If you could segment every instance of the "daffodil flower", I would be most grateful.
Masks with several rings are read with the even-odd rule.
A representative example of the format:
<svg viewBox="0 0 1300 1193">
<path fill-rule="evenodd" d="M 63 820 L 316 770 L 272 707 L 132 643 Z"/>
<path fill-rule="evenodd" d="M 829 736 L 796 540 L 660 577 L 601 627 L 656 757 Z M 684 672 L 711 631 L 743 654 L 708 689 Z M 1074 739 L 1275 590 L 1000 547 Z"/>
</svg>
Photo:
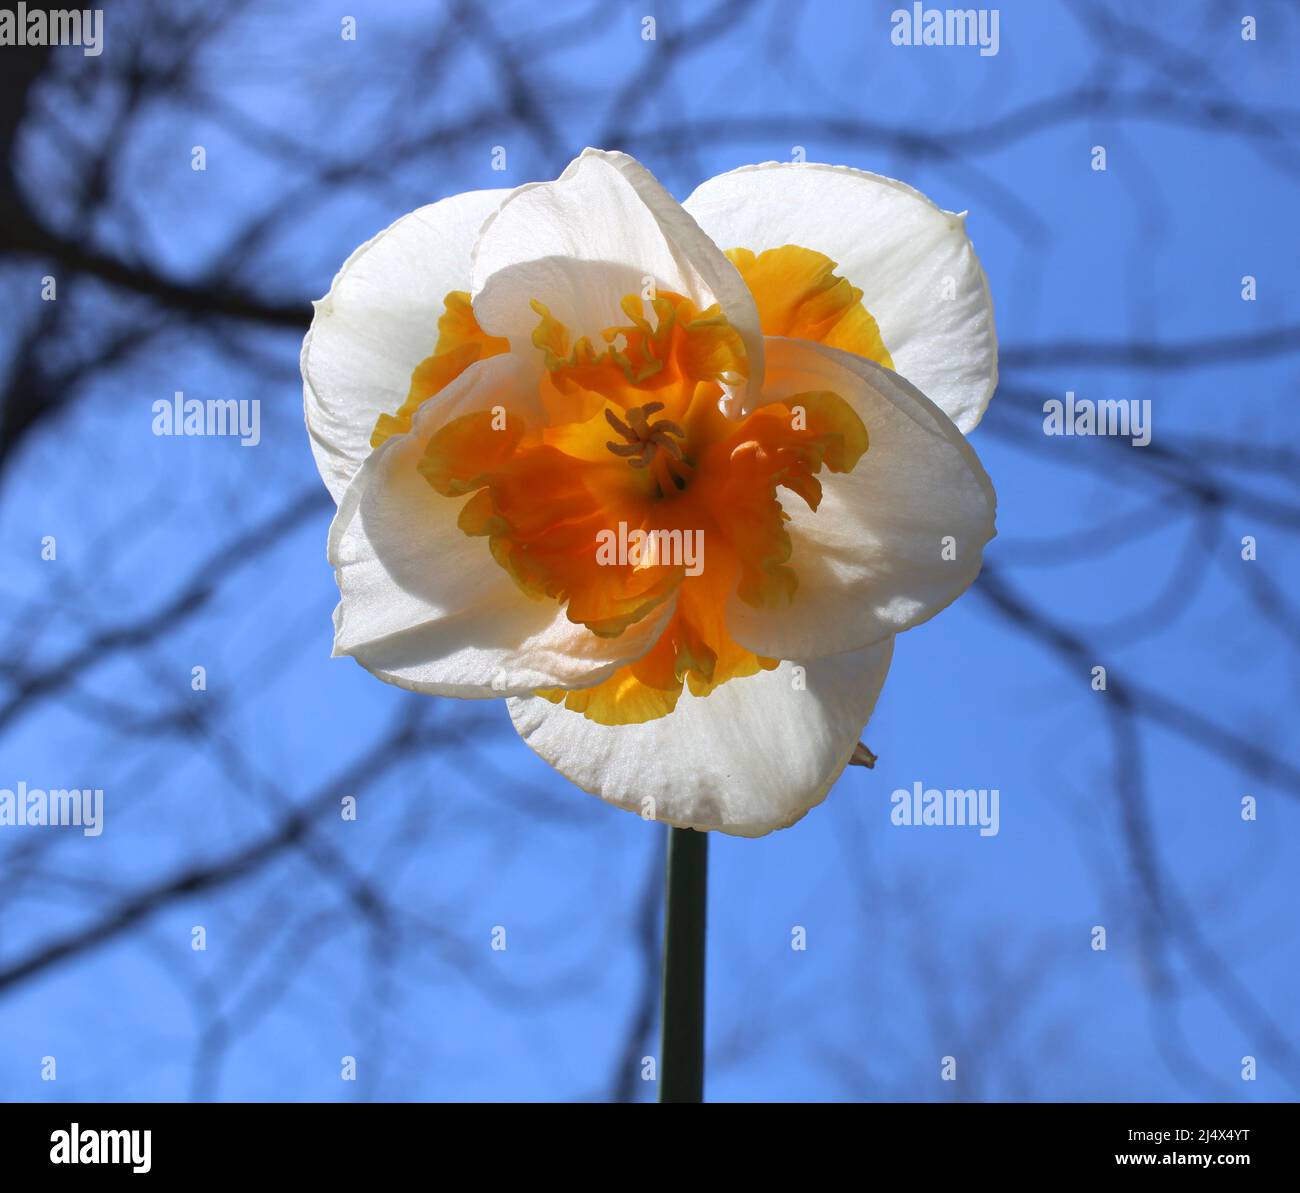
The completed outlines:
<svg viewBox="0 0 1300 1193">
<path fill-rule="evenodd" d="M 840 166 L 767 163 L 712 178 L 680 204 L 632 157 L 588 149 L 556 181 L 453 196 L 407 215 L 352 254 L 319 304 L 302 352 L 307 427 L 320 473 L 338 505 L 328 544 L 340 592 L 334 648 L 385 681 L 419 693 L 468 698 L 506 697 L 514 726 L 533 750 L 584 790 L 659 822 L 752 837 L 793 823 L 822 799 L 854 755 L 890 665 L 894 636 L 942 610 L 973 582 L 994 529 L 995 494 L 964 434 L 977 424 L 996 384 L 996 339 L 987 282 L 959 217 L 899 182 Z"/>
</svg>

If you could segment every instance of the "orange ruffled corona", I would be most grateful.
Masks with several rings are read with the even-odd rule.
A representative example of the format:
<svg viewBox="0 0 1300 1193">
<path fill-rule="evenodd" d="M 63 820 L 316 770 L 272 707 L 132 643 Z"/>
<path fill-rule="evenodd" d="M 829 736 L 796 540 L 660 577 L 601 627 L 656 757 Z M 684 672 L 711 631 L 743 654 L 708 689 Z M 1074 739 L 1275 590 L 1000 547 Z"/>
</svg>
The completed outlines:
<svg viewBox="0 0 1300 1193">
<path fill-rule="evenodd" d="M 497 408 L 454 417 L 431 436 L 418 469 L 438 493 L 465 500 L 457 523 L 466 535 L 485 537 L 494 557 L 530 597 L 565 602 L 569 619 L 602 636 L 616 637 L 638 621 L 670 612 L 657 642 L 645 655 L 592 687 L 537 693 L 606 725 L 638 723 L 672 713 L 684 687 L 703 697 L 725 681 L 779 665 L 740 646 L 728 634 L 725 609 L 733 593 L 755 607 L 781 607 L 790 601 L 799 583 L 778 490 L 787 488 L 816 510 L 822 494 L 818 471 L 850 472 L 868 448 L 868 432 L 850 405 L 833 392 L 808 392 L 760 406 L 741 420 L 724 414 L 725 400 L 749 375 L 743 340 L 715 306 L 701 312 L 679 294 L 661 293 L 647 304 L 634 295 L 621 300 L 629 323 L 603 331 L 603 348 L 572 336 L 539 300 L 533 342 L 545 359 L 535 420 Z M 739 248 L 727 254 L 753 293 L 763 333 L 815 340 L 893 367 L 874 320 L 861 304 L 861 292 L 834 273 L 834 261 L 806 248 L 787 246 L 758 254 Z M 410 430 L 416 409 L 476 362 L 509 349 L 508 341 L 482 332 L 465 292 L 452 292 L 446 298 L 435 352 L 415 370 L 407 400 L 394 415 L 381 415 L 372 434 L 372 446 Z M 610 552 L 610 541 L 625 543 L 638 532 L 662 545 L 699 544 L 695 568 L 678 550 Z"/>
</svg>

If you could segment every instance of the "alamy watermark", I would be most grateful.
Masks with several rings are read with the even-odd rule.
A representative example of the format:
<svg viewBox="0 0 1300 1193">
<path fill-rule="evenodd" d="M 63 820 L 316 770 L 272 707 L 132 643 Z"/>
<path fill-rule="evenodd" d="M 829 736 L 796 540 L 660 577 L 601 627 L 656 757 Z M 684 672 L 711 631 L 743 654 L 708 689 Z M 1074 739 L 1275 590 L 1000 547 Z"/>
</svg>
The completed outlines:
<svg viewBox="0 0 1300 1193">
<path fill-rule="evenodd" d="M 119 1130 L 86 1128 L 73 1121 L 69 1128 L 53 1131 L 50 1136 L 51 1146 L 49 1158 L 51 1164 L 102 1164 L 129 1165 L 134 1173 L 147 1173 L 151 1171 L 151 1129 L 127 1129 Z"/>
<path fill-rule="evenodd" d="M 82 46 L 84 56 L 99 56 L 103 49 L 103 10 L 67 10 L 47 11 L 36 7 L 29 11 L 26 3 L 19 2 L 14 10 L 0 10 L 0 46 L 50 46 L 73 45 Z"/>
<path fill-rule="evenodd" d="M 891 796 L 891 823 L 901 826 L 978 826 L 980 837 L 997 836 L 1000 826 L 1000 793 L 998 789 L 949 789 L 925 788 L 922 782 L 916 781 L 911 789 L 896 789 Z"/>
<path fill-rule="evenodd" d="M 158 399 L 152 405 L 153 418 L 152 431 L 155 436 L 238 436 L 242 447 L 256 446 L 260 441 L 260 399 L 187 399 L 182 391 L 176 391 L 172 400 Z"/>
<path fill-rule="evenodd" d="M 663 566 L 683 567 L 685 575 L 694 577 L 701 574 L 704 564 L 704 530 L 661 529 L 647 530 L 639 528 L 629 529 L 626 522 L 620 521 L 616 530 L 605 529 L 598 532 L 596 558 L 597 565 L 642 567 Z"/>
<path fill-rule="evenodd" d="M 20 780 L 16 790 L 0 789 L 0 827 L 81 827 L 85 837 L 97 837 L 103 832 L 104 794 L 102 789 L 50 789 L 28 788 L 26 782 Z"/>
<path fill-rule="evenodd" d="M 948 9 L 926 8 L 919 1 L 909 9 L 896 9 L 891 14 L 891 41 L 896 46 L 978 46 L 980 57 L 997 56 L 1000 46 L 1000 9 Z"/>
<path fill-rule="evenodd" d="M 1047 436 L 1113 436 L 1130 438 L 1131 446 L 1144 447 L 1151 442 L 1151 399 L 1105 400 L 1077 399 L 1074 391 L 1067 391 L 1064 399 L 1049 399 L 1043 403 L 1043 431 Z"/>
</svg>

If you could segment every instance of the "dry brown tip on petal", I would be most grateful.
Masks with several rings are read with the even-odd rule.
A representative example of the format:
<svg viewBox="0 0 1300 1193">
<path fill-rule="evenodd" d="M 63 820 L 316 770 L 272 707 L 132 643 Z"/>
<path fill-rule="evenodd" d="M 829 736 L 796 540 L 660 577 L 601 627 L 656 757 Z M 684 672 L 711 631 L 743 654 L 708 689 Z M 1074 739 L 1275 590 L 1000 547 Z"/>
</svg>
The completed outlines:
<svg viewBox="0 0 1300 1193">
<path fill-rule="evenodd" d="M 849 761 L 849 765 L 858 765 L 869 769 L 873 769 L 878 758 L 863 742 L 859 742 L 855 747 L 852 755 Z"/>
</svg>

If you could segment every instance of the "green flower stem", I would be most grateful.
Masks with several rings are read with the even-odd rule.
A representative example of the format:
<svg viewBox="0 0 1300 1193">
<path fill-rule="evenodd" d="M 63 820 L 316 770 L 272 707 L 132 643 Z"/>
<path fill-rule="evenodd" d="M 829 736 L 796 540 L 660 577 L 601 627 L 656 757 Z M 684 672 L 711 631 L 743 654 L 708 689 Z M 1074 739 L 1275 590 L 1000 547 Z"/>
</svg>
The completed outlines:
<svg viewBox="0 0 1300 1193">
<path fill-rule="evenodd" d="M 670 827 L 667 855 L 665 929 L 662 998 L 661 1057 L 659 1079 L 660 1103 L 703 1101 L 705 972 L 708 833 Z"/>
</svg>

